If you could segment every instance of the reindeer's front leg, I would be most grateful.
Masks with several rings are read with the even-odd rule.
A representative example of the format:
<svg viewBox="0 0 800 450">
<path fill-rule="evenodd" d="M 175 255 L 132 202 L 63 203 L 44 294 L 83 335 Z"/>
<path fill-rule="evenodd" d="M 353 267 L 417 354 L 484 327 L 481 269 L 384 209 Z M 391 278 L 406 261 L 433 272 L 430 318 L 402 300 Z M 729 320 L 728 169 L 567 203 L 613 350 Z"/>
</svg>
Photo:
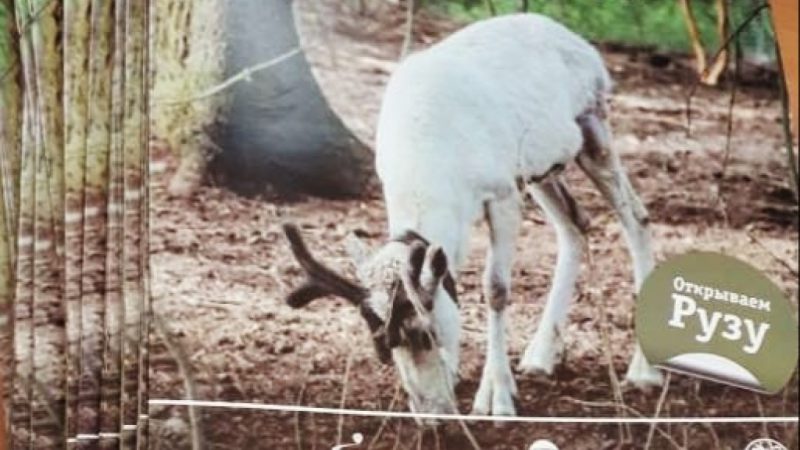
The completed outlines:
<svg viewBox="0 0 800 450">
<path fill-rule="evenodd" d="M 488 305 L 487 344 L 486 359 L 480 385 L 475 397 L 473 408 L 474 414 L 516 415 L 513 399 L 517 392 L 507 352 L 505 308 L 509 301 L 511 282 L 511 272 L 516 240 L 520 222 L 520 201 L 518 195 L 506 200 L 487 203 L 485 209 L 487 221 L 490 229 L 491 244 L 487 256 L 487 264 L 484 272 L 483 283 L 484 298 Z"/>
</svg>

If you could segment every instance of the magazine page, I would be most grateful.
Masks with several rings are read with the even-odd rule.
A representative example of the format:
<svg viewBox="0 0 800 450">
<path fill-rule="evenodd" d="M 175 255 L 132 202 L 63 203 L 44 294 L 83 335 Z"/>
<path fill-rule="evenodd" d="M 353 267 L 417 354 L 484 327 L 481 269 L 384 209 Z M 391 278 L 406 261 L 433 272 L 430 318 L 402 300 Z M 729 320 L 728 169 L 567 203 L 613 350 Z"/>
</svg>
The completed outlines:
<svg viewBox="0 0 800 450">
<path fill-rule="evenodd" d="M 778 287 L 796 337 L 797 202 L 786 154 L 780 84 L 768 12 L 747 4 L 532 2 L 424 2 L 244 1 L 233 4 L 211 1 L 164 4 L 157 13 L 151 159 L 151 268 L 153 329 L 150 351 L 150 443 L 177 447 L 290 448 L 742 448 L 761 436 L 791 445 L 798 402 L 794 359 L 779 392 L 768 395 L 737 384 L 729 369 L 703 371 L 681 359 L 653 366 L 638 342 L 635 316 L 637 296 L 651 271 L 688 252 L 713 252 L 748 263 Z M 747 25 L 726 51 L 714 53 L 733 31 Z"/>
</svg>

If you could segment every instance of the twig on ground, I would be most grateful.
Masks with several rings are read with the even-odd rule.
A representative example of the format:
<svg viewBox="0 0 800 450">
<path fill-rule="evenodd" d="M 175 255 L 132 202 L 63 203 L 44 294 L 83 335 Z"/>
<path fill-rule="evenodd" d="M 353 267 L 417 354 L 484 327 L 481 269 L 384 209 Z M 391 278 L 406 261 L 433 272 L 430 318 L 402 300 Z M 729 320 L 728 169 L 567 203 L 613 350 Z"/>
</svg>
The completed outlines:
<svg viewBox="0 0 800 450">
<path fill-rule="evenodd" d="M 295 435 L 296 444 L 298 450 L 302 450 L 304 449 L 302 436 L 301 423 L 302 418 L 300 412 L 296 411 L 294 415 Z M 303 383 L 301 387 L 296 400 L 296 404 L 301 405 L 304 403 L 305 392 L 307 384 L 307 377 L 304 377 Z"/>
<path fill-rule="evenodd" d="M 312 431 L 312 445 L 311 449 L 316 450 L 317 448 L 317 443 L 319 440 L 318 431 L 316 425 L 316 415 L 312 414 L 310 414 L 309 418 L 310 422 L 310 426 Z"/>
<path fill-rule="evenodd" d="M 764 418 L 765 416 L 763 405 L 760 397 L 758 393 L 753 393 L 755 398 L 758 411 L 760 417 Z M 761 423 L 762 428 L 762 432 L 764 437 L 770 436 L 766 422 Z"/>
<path fill-rule="evenodd" d="M 400 421 L 398 421 L 397 431 L 396 432 L 394 446 L 393 444 L 392 450 L 396 450 L 398 449 L 400 444 L 400 440 L 403 422 L 401 419 Z"/>
<path fill-rule="evenodd" d="M 174 340 L 166 324 L 161 317 L 153 312 L 152 315 L 152 322 L 157 333 L 160 334 L 168 350 L 172 355 L 176 362 L 181 373 L 185 391 L 184 395 L 186 400 L 193 400 L 198 399 L 196 384 L 191 368 L 190 360 L 180 343 Z M 189 405 L 188 412 L 190 424 L 192 450 L 201 450 L 205 447 L 202 432 L 203 428 L 200 415 L 196 407 Z"/>
<path fill-rule="evenodd" d="M 352 364 L 353 352 L 351 349 L 347 359 L 342 384 L 342 390 L 339 407 L 341 409 L 345 409 L 349 385 L 349 378 Z M 336 443 L 341 444 L 343 435 L 344 415 L 340 414 L 338 419 L 337 430 L 337 436 Z"/>
<path fill-rule="evenodd" d="M 660 414 L 666 398 L 669 389 L 671 378 L 671 373 L 667 372 L 661 394 L 658 400 L 653 418 L 658 418 Z M 656 427 L 657 423 L 652 423 L 649 430 L 644 448 L 645 450 L 649 450 L 654 434 Z"/>
<path fill-rule="evenodd" d="M 389 416 L 384 416 L 375 434 L 367 447 L 367 450 L 371 450 L 378 441 L 389 420 Z M 394 394 L 388 406 L 387 411 L 393 411 L 395 405 L 400 393 L 400 384 L 396 382 Z"/>
<path fill-rule="evenodd" d="M 753 235 L 751 231 L 747 230 L 746 233 L 749 239 L 754 243 L 761 247 L 763 251 L 773 258 L 777 262 L 787 269 L 790 273 L 796 277 L 799 277 L 798 269 L 794 267 L 787 261 L 776 254 L 763 243 L 760 239 Z"/>
<path fill-rule="evenodd" d="M 714 443 L 714 448 L 721 448 L 721 444 L 719 438 L 719 437 L 712 423 L 706 423 L 705 425 L 709 432 L 711 436 Z"/>
<path fill-rule="evenodd" d="M 597 305 L 599 321 L 598 325 L 601 336 L 602 344 L 608 365 L 608 373 L 614 400 L 618 405 L 617 412 L 620 416 L 624 416 L 623 412 L 626 410 L 626 406 L 623 395 L 619 379 L 615 371 L 613 357 L 614 354 L 607 328 L 606 317 L 605 300 L 603 296 L 599 296 L 596 302 L 592 302 L 592 287 L 586 291 L 587 299 L 587 303 Z M 590 241 L 586 240 L 586 256 L 590 275 L 595 273 Z M 621 442 L 627 442 L 632 436 L 629 424 L 619 424 Z M 593 280 L 589 280 L 588 286 L 596 286 Z"/>
<path fill-rule="evenodd" d="M 689 425 L 687 424 L 682 427 L 683 446 L 683 450 L 688 448 L 688 431 Z"/>
<path fill-rule="evenodd" d="M 734 108 L 737 96 L 737 90 L 741 74 L 741 46 L 738 38 L 735 42 L 734 61 L 734 76 L 731 85 L 731 90 L 728 108 L 727 119 L 725 152 L 723 158 L 720 178 L 717 187 L 716 198 L 713 207 L 714 209 L 720 202 L 724 221 L 726 228 L 730 228 L 729 216 L 727 210 L 727 203 L 723 197 L 724 184 L 732 148 L 732 140 L 734 116 Z"/>
<path fill-rule="evenodd" d="M 692 389 L 692 393 L 696 400 L 700 406 L 699 411 L 707 411 L 705 403 L 701 397 L 699 393 L 702 382 L 698 380 L 694 382 L 694 389 Z M 714 443 L 714 448 L 720 448 L 720 442 L 719 437 L 712 423 L 705 423 L 703 424 L 708 431 Z"/>
<path fill-rule="evenodd" d="M 583 406 L 591 407 L 619 408 L 619 404 L 612 402 L 604 402 L 580 400 L 573 397 L 565 396 L 560 398 Z M 682 450 L 686 449 L 688 447 L 680 445 L 669 433 L 657 426 L 654 430 L 657 432 L 668 441 L 677 449 Z M 632 407 L 627 405 L 623 405 L 625 410 L 632 415 L 639 418 L 648 418 L 644 414 Z"/>
</svg>

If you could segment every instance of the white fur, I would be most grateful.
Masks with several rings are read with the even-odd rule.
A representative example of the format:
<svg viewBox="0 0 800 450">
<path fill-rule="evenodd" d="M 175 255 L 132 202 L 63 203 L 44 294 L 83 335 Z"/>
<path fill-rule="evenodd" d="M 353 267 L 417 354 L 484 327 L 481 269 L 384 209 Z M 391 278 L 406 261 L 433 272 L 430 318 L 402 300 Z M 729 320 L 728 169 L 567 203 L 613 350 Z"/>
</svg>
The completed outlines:
<svg viewBox="0 0 800 450">
<path fill-rule="evenodd" d="M 599 53 L 584 40 L 551 19 L 529 13 L 491 19 L 468 26 L 434 46 L 404 59 L 392 76 L 384 95 L 377 132 L 376 163 L 387 207 L 390 233 L 395 236 L 412 229 L 444 249 L 454 274 L 464 262 L 471 226 L 484 212 L 489 214 L 493 234 L 483 281 L 486 301 L 499 286 L 510 292 L 512 262 L 522 203 L 516 180 L 542 176 L 557 164 L 565 165 L 577 157 L 585 141 L 576 118 L 601 109 L 612 84 Z M 558 355 L 558 332 L 566 317 L 580 263 L 582 238 L 566 216 L 550 205 L 552 199 L 532 188 L 532 193 L 556 227 L 560 250 L 553 285 L 539 330 L 520 364 L 524 370 L 551 372 Z M 515 414 L 512 397 L 517 393 L 507 353 L 505 313 L 502 302 L 488 313 L 487 359 L 473 409 L 479 413 Z M 439 397 L 447 387 L 437 380 L 429 361 L 411 362 L 410 356 L 395 352 L 395 360 L 411 398 L 427 389 L 426 396 Z M 445 336 L 443 349 L 452 372 L 458 365 L 458 312 L 442 292 L 436 296 L 434 315 L 438 332 Z M 635 260 L 637 287 L 652 265 L 648 241 L 633 225 L 625 227 Z M 634 376 L 648 374 L 646 361 L 637 359 Z M 428 401 L 426 406 L 437 410 L 444 400 Z M 615 185 L 608 188 L 624 197 L 627 191 Z M 624 225 L 635 217 L 622 217 Z"/>
<path fill-rule="evenodd" d="M 467 226 L 478 216 L 485 201 L 505 198 L 516 192 L 515 177 L 542 175 L 556 163 L 565 164 L 573 159 L 581 148 L 582 136 L 575 118 L 598 103 L 611 84 L 599 53 L 582 39 L 559 24 L 546 17 L 528 14 L 501 17 L 477 23 L 459 31 L 431 48 L 408 57 L 395 71 L 385 91 L 377 132 L 376 159 L 377 171 L 383 183 L 391 231 L 407 229 L 426 230 L 428 238 L 444 246 L 446 253 L 458 266 L 463 260 L 463 249 L 457 245 L 466 241 Z"/>
</svg>

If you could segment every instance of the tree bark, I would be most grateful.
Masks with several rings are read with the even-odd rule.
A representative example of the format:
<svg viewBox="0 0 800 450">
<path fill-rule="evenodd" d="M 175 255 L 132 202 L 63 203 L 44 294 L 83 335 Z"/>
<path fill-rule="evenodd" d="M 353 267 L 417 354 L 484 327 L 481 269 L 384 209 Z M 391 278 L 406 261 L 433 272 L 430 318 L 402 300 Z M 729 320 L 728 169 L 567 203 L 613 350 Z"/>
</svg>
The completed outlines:
<svg viewBox="0 0 800 450">
<path fill-rule="evenodd" d="M 11 0 L 1 0 L 0 5 L 0 83 L 0 188 L 2 192 L 0 199 L 0 310 L 7 324 L 2 330 L 4 337 L 11 337 L 10 329 L 16 322 L 18 302 L 13 302 L 18 285 L 15 281 L 17 273 L 17 247 L 19 207 L 19 187 L 21 156 L 22 113 L 21 76 L 19 54 L 14 33 L 14 8 Z M 6 443 L 13 444 L 29 434 L 29 422 L 27 390 L 22 383 L 13 381 L 17 372 L 24 373 L 27 361 L 26 334 L 12 340 L 12 367 L 5 371 L 8 377 L 0 377 L 0 394 L 8 394 L 10 401 L 0 404 L 0 429 L 0 447 L 6 448 Z M 22 413 L 11 413 L 16 405 L 22 405 Z M 5 409 L 7 405 L 12 408 L 7 415 Z M 22 368 L 16 363 L 24 360 Z M 8 436 L 5 432 L 8 423 Z M 27 309 L 27 304 L 21 309 Z"/>
<path fill-rule="evenodd" d="M 303 192 L 326 197 L 343 197 L 363 195 L 374 183 L 372 152 L 352 134 L 330 108 L 314 78 L 304 54 L 299 54 L 270 69 L 253 74 L 249 81 L 237 83 L 230 88 L 230 100 L 213 138 L 222 150 L 216 158 L 214 167 L 234 190 L 246 193 L 257 193 L 269 185 L 281 192 Z M 290 0 L 244 0 L 226 4 L 225 19 L 225 74 L 227 78 L 296 48 L 299 44 Z"/>
<path fill-rule="evenodd" d="M 145 424 L 141 422 L 140 416 L 147 413 L 144 367 L 141 363 L 142 347 L 147 344 L 142 328 L 145 306 L 145 268 L 149 255 L 146 248 L 147 239 L 146 216 L 146 184 L 148 132 L 147 124 L 148 108 L 148 63 L 147 56 L 148 14 L 149 10 L 146 2 L 130 0 L 127 2 L 125 52 L 125 105 L 123 121 L 124 141 L 124 156 L 122 160 L 122 225 L 123 229 L 121 266 L 122 312 L 124 319 L 122 326 L 122 353 L 121 370 L 122 376 L 120 412 L 123 424 L 136 425 L 138 433 L 129 429 L 122 429 L 122 448 L 147 448 L 143 432 Z"/>
<path fill-rule="evenodd" d="M 194 99 L 198 93 L 213 89 L 223 78 L 223 52 L 222 11 L 224 0 L 166 0 L 154 4 L 154 48 L 152 56 L 157 73 L 154 79 L 152 106 L 150 121 L 154 135 L 166 142 L 178 160 L 178 167 L 169 186 L 169 193 L 179 197 L 186 197 L 196 190 L 205 176 L 208 162 L 213 156 L 213 146 L 208 136 L 208 131 L 219 117 L 221 107 L 225 100 L 225 95 L 215 95 L 200 99 Z"/>
<path fill-rule="evenodd" d="M 85 169 L 82 271 L 81 285 L 82 295 L 80 373 L 77 431 L 79 435 L 94 435 L 100 432 L 100 395 L 105 317 L 106 249 L 108 226 L 107 212 L 109 176 L 108 166 L 111 141 L 111 103 L 113 33 L 114 27 L 113 3 L 100 0 L 93 0 L 91 7 L 91 19 L 92 27 L 90 44 L 87 141 L 84 165 Z M 90 443 L 78 440 L 79 448 L 85 448 Z"/>
<path fill-rule="evenodd" d="M 90 0 L 73 0 L 64 3 L 64 113 L 65 135 L 64 143 L 65 199 L 65 240 L 64 257 L 66 333 L 67 346 L 66 357 L 66 405 L 64 423 L 65 437 L 77 436 L 77 410 L 79 393 L 82 290 L 81 286 L 83 250 L 84 198 L 85 157 L 89 81 L 88 76 L 90 29 Z M 74 442 L 68 441 L 67 448 L 72 449 L 77 446 Z"/>
<path fill-rule="evenodd" d="M 14 365 L 10 409 L 11 450 L 30 448 L 31 437 L 31 425 L 33 333 L 32 326 L 33 303 L 34 219 L 34 184 L 35 176 L 32 122 L 30 108 L 26 100 L 22 121 L 19 203 L 18 218 L 16 266 L 15 275 L 15 289 L 13 303 L 14 351 Z"/>
<path fill-rule="evenodd" d="M 62 425 L 64 413 L 64 381 L 65 377 L 63 361 L 65 339 L 62 295 L 63 219 L 63 118 L 61 106 L 62 84 L 62 62 L 59 44 L 61 5 L 43 0 L 19 1 L 18 8 L 28 13 L 23 16 L 27 22 L 20 28 L 26 86 L 25 91 L 34 120 L 35 190 L 33 286 L 33 362 L 31 419 L 34 448 L 59 449 L 63 440 Z"/>
<path fill-rule="evenodd" d="M 14 331 L 10 421 L 10 441 L 13 449 L 46 449 L 65 448 L 135 448 L 136 431 L 126 443 L 117 438 L 123 422 L 136 426 L 145 404 L 142 400 L 141 318 L 145 305 L 146 223 L 147 114 L 149 2 L 127 0 L 77 0 L 69 2 L 30 0 L 2 1 L 2 19 L 14 21 L 16 34 L 0 22 L 2 53 L 0 108 L 0 298 L 4 305 L 12 305 Z M 135 342 L 122 343 L 123 323 L 135 329 Z M 133 372 L 126 374 L 126 395 L 122 391 L 123 367 Z M 123 405 L 128 407 L 128 415 L 121 414 Z"/>
</svg>

